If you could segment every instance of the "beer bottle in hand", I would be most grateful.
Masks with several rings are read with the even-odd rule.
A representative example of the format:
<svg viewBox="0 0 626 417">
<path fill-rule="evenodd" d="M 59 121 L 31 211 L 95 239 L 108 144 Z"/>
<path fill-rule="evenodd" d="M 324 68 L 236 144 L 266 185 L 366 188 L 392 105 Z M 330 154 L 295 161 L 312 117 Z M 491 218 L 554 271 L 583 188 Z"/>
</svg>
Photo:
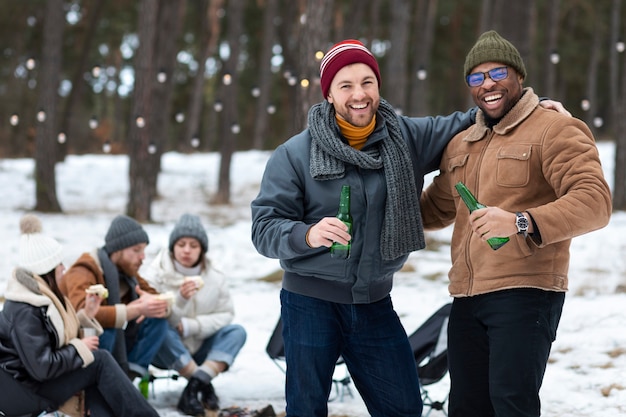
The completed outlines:
<svg viewBox="0 0 626 417">
<path fill-rule="evenodd" d="M 336 217 L 348 226 L 348 233 L 352 234 L 352 217 L 350 213 L 350 185 L 343 185 L 341 191 L 339 209 Z M 345 246 L 337 242 L 333 242 L 330 249 L 331 257 L 339 259 L 348 259 L 350 255 L 351 245 L 351 240 Z"/>
<path fill-rule="evenodd" d="M 486 206 L 478 202 L 475 197 L 462 182 L 458 182 L 455 186 L 465 204 L 469 208 L 470 213 L 476 210 L 481 208 L 485 208 Z M 493 250 L 497 250 L 509 241 L 509 237 L 494 237 L 487 240 L 487 242 Z"/>
</svg>

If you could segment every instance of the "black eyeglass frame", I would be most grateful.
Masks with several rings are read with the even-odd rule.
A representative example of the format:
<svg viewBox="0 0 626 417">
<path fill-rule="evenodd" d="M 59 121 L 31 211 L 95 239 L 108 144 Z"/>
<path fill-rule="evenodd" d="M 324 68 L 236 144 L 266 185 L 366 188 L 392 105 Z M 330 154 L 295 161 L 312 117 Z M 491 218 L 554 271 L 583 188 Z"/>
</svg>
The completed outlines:
<svg viewBox="0 0 626 417">
<path fill-rule="evenodd" d="M 495 82 L 501 81 L 508 78 L 508 66 L 503 66 L 494 68 L 486 72 L 477 72 L 466 75 L 466 82 L 469 87 L 478 87 L 482 85 L 486 79 L 487 75 L 488 77 Z"/>
</svg>

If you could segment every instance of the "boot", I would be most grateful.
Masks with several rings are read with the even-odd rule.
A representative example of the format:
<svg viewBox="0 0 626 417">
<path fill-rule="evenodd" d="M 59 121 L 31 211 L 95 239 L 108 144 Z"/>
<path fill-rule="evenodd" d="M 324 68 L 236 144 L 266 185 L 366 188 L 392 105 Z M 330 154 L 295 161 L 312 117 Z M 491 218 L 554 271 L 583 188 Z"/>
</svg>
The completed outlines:
<svg viewBox="0 0 626 417">
<path fill-rule="evenodd" d="M 184 414 L 194 416 L 204 416 L 204 408 L 201 402 L 199 401 L 198 396 L 203 384 L 199 379 L 193 377 L 190 378 L 188 383 L 181 395 L 178 405 L 178 409 Z"/>
<path fill-rule="evenodd" d="M 213 386 L 210 382 L 207 384 L 202 384 L 201 393 L 202 400 L 202 404 L 206 409 L 215 411 L 219 410 L 219 399 L 216 394 Z"/>
</svg>

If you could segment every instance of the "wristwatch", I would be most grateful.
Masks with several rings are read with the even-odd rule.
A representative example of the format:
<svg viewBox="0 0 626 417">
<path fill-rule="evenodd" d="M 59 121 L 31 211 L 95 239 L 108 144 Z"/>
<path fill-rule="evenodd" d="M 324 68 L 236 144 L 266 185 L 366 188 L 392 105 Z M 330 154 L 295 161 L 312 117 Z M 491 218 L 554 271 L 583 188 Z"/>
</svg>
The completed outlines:
<svg viewBox="0 0 626 417">
<path fill-rule="evenodd" d="M 516 220 L 515 222 L 518 232 L 516 233 L 521 234 L 525 237 L 527 236 L 529 224 L 528 219 L 520 212 L 516 212 Z"/>
</svg>

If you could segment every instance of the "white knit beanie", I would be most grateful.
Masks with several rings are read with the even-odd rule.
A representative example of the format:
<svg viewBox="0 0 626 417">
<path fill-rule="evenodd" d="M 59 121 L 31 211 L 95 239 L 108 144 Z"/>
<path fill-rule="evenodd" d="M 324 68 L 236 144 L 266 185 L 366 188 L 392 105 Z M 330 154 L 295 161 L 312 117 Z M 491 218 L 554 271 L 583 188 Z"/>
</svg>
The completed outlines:
<svg viewBox="0 0 626 417">
<path fill-rule="evenodd" d="M 20 221 L 21 236 L 19 250 L 19 266 L 37 275 L 43 275 L 55 269 L 58 265 L 62 263 L 62 246 L 54 239 L 42 234 L 42 225 L 40 220 L 37 216 L 30 214 L 26 214 Z"/>
</svg>

